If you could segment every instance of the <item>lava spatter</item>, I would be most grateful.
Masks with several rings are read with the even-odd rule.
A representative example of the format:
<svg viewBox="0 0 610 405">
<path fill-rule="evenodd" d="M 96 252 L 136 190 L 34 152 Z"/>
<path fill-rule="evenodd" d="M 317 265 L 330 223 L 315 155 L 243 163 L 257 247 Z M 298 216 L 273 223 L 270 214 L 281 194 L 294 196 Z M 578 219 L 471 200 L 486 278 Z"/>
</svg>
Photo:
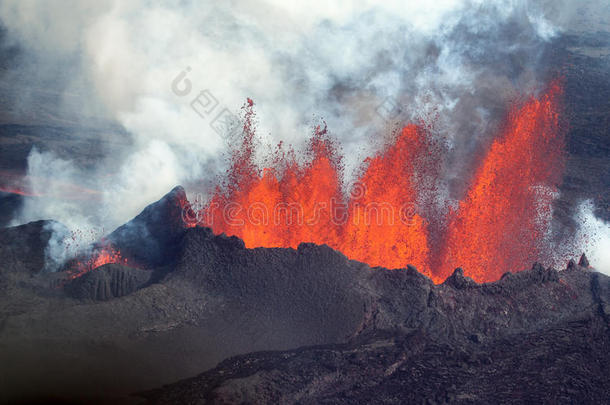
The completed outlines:
<svg viewBox="0 0 610 405">
<path fill-rule="evenodd" d="M 539 97 L 532 97 L 512 107 L 502 131 L 495 139 L 474 171 L 469 187 L 455 210 L 447 209 L 445 220 L 439 222 L 422 203 L 441 180 L 437 164 L 442 157 L 426 126 L 410 124 L 394 135 L 391 142 L 376 155 L 365 160 L 359 178 L 346 194 L 342 181 L 341 155 L 325 129 L 316 128 L 307 148 L 306 159 L 299 163 L 293 151 L 285 152 L 280 145 L 270 165 L 260 167 L 255 160 L 256 143 L 253 104 L 249 99 L 245 107 L 245 120 L 241 145 L 233 150 L 226 183 L 218 186 L 201 212 L 191 214 L 198 224 L 211 227 L 215 233 L 239 236 L 247 247 L 296 247 L 303 242 L 325 244 L 344 253 L 349 257 L 376 266 L 400 269 L 411 263 L 435 282 L 441 282 L 458 266 L 464 268 L 464 274 L 480 282 L 496 280 L 506 271 L 519 271 L 541 258 L 554 195 L 563 172 L 564 142 L 559 115 L 562 86 L 557 80 Z M 434 237 L 441 243 L 431 243 L 430 222 L 447 224 Z"/>
</svg>

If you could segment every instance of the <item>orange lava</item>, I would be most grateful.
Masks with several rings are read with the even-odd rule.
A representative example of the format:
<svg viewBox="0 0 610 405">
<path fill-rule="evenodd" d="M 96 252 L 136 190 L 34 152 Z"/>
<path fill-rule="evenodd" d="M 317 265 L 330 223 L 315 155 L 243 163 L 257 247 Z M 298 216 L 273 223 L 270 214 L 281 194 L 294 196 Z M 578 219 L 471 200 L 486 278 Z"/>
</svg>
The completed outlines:
<svg viewBox="0 0 610 405">
<path fill-rule="evenodd" d="M 540 99 L 530 98 L 521 107 L 512 109 L 503 133 L 494 141 L 476 172 L 466 195 L 453 215 L 449 228 L 444 251 L 443 270 L 446 275 L 455 267 L 463 267 L 468 275 L 479 282 L 497 280 L 505 271 L 521 271 L 542 258 L 545 234 L 549 228 L 553 196 L 562 177 L 564 156 L 564 141 L 559 124 L 558 99 L 562 92 L 562 86 L 556 81 Z"/>
<path fill-rule="evenodd" d="M 103 265 L 112 263 L 127 264 L 127 260 L 121 256 L 120 251 L 109 245 L 107 245 L 97 251 L 95 251 L 89 259 L 83 262 L 77 262 L 74 266 L 70 273 L 70 279 L 78 278 L 86 273 Z"/>
<path fill-rule="evenodd" d="M 342 228 L 340 224 L 336 224 L 335 211 L 340 216 L 346 207 L 340 189 L 340 162 L 335 152 L 333 144 L 326 136 L 326 131 L 318 128 L 309 145 L 310 161 L 302 166 L 297 163 L 293 153 L 283 151 L 281 144 L 275 154 L 276 167 L 258 170 L 254 162 L 253 151 L 253 131 L 249 127 L 241 149 L 234 152 L 233 165 L 229 177 L 229 184 L 226 190 L 218 189 L 207 208 L 204 223 L 210 225 L 216 233 L 224 233 L 238 236 L 243 239 L 247 247 L 297 247 L 300 242 L 310 242 L 335 246 L 341 238 Z"/>
<path fill-rule="evenodd" d="M 372 265 L 393 268 L 402 268 L 411 263 L 424 271 L 429 270 L 428 259 L 429 253 L 427 223 L 425 219 L 417 213 L 416 200 L 419 191 L 416 176 L 418 158 L 428 153 L 425 130 L 413 125 L 408 125 L 396 137 L 394 143 L 380 154 L 368 160 L 366 169 L 352 190 L 349 208 L 349 219 L 339 241 L 331 245 L 344 253 L 349 257 Z"/>
<path fill-rule="evenodd" d="M 463 267 L 465 274 L 480 282 L 497 280 L 506 270 L 518 271 L 526 268 L 541 257 L 542 242 L 549 224 L 552 194 L 561 178 L 563 166 L 563 136 L 559 127 L 558 100 L 562 91 L 560 83 L 553 83 L 547 92 L 538 98 L 531 98 L 511 110 L 503 133 L 494 141 L 476 169 L 468 190 L 455 212 L 449 212 L 439 239 L 441 243 L 431 243 L 430 221 L 434 220 L 426 206 L 427 196 L 439 181 L 437 168 L 440 160 L 429 133 L 424 127 L 412 124 L 404 127 L 380 153 L 364 162 L 361 176 L 346 194 L 342 182 L 341 158 L 325 129 L 317 128 L 308 146 L 305 163 L 298 162 L 293 151 L 285 151 L 280 143 L 269 167 L 261 168 L 255 162 L 255 130 L 252 123 L 253 103 L 248 99 L 242 143 L 233 152 L 226 184 L 218 186 L 205 207 L 198 214 L 190 211 L 188 225 L 210 226 L 216 234 L 223 233 L 240 237 L 248 247 L 296 247 L 303 242 L 325 244 L 344 253 L 350 258 L 376 266 L 400 269 L 411 263 L 437 283 L 441 282 L 458 266 Z"/>
</svg>

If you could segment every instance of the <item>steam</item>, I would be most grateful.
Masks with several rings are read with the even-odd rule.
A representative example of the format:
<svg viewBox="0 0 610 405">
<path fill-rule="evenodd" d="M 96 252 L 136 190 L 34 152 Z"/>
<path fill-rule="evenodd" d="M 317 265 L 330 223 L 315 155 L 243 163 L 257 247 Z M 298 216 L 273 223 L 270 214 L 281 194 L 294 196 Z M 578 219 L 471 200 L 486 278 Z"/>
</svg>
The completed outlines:
<svg viewBox="0 0 610 405">
<path fill-rule="evenodd" d="M 43 191 L 42 196 L 53 203 L 41 204 L 36 200 L 25 200 L 25 210 L 30 211 L 36 209 L 41 218 L 61 218 L 63 224 L 71 228 L 77 227 L 88 220 L 87 212 L 82 210 L 79 206 L 72 201 L 63 199 L 68 191 L 65 184 L 71 185 L 80 180 L 80 172 L 71 162 L 59 158 L 50 152 L 41 153 L 35 146 L 30 153 L 28 160 L 28 179 L 31 189 L 37 191 Z M 53 176 L 54 173 L 58 173 L 62 176 Z"/>
<path fill-rule="evenodd" d="M 257 102 L 258 132 L 267 144 L 282 140 L 300 147 L 322 117 L 344 148 L 347 177 L 367 154 L 380 144 L 379 139 L 403 122 L 423 119 L 433 122 L 437 136 L 446 142 L 451 152 L 445 171 L 447 200 L 459 194 L 474 152 L 492 132 L 510 100 L 520 93 L 541 87 L 545 71 L 538 63 L 544 45 L 573 20 L 556 4 L 522 0 L 447 0 L 431 2 L 388 1 L 381 4 L 371 1 L 342 2 L 340 6 L 321 2 L 294 4 L 280 1 L 202 2 L 171 0 L 166 2 L 102 0 L 96 2 L 7 0 L 0 5 L 0 20 L 29 57 L 30 70 L 61 76 L 59 91 L 80 93 L 83 103 L 62 106 L 82 117 L 104 117 L 123 126 L 129 139 L 121 151 L 103 143 L 93 168 L 84 168 L 46 152 L 32 151 L 29 161 L 29 176 L 43 178 L 40 173 L 52 171 L 55 183 L 84 184 L 100 192 L 99 198 L 83 204 L 79 201 L 45 198 L 28 202 L 17 222 L 53 218 L 73 229 L 111 229 L 128 220 L 177 184 L 196 184 L 220 172 L 232 125 L 217 126 L 216 118 L 236 118 L 247 96 Z M 54 190 L 53 182 L 32 183 L 34 191 L 45 195 Z M 69 65 L 65 75 L 56 72 Z"/>
<path fill-rule="evenodd" d="M 601 272 L 610 275 L 610 252 L 608 248 L 610 245 L 610 224 L 605 222 L 594 215 L 594 204 L 589 200 L 582 203 L 579 207 L 576 219 L 580 227 L 577 236 L 577 241 L 583 252 L 585 252 L 592 267 Z"/>
</svg>

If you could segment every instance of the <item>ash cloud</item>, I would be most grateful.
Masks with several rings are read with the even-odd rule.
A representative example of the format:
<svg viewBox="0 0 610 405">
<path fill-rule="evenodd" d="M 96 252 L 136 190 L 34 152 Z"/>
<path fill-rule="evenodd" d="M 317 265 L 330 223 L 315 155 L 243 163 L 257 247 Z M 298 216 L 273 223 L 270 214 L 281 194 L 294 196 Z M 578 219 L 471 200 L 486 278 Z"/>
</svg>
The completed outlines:
<svg viewBox="0 0 610 405">
<path fill-rule="evenodd" d="M 268 144 L 285 141 L 300 147 L 310 135 L 317 116 L 323 118 L 344 147 L 348 178 L 361 161 L 382 144 L 381 139 L 403 122 L 424 119 L 433 121 L 436 135 L 447 143 L 449 150 L 443 184 L 445 201 L 460 197 L 476 151 L 485 146 L 502 118 L 508 103 L 521 93 L 539 90 L 546 82 L 549 72 L 539 61 L 547 42 L 576 23 L 577 8 L 573 2 L 448 0 L 427 3 L 354 1 L 331 6 L 325 2 L 292 5 L 278 1 L 207 2 L 183 1 L 40 1 L 10 0 L 0 4 L 0 20 L 26 56 L 23 66 L 32 75 L 52 80 L 63 94 L 79 93 L 79 104 L 64 102 L 61 107 L 79 116 L 96 116 L 115 121 L 125 129 L 130 140 L 120 153 L 108 147 L 100 151 L 101 159 L 88 170 L 33 149 L 28 173 L 33 176 L 51 166 L 55 180 L 88 185 L 104 191 L 99 200 L 86 204 L 44 199 L 28 203 L 16 223 L 49 217 L 73 227 L 111 229 L 135 216 L 143 207 L 161 197 L 176 184 L 192 184 L 222 171 L 226 141 L 209 125 L 213 117 L 201 117 L 190 105 L 200 91 L 209 91 L 221 106 L 236 114 L 248 96 L 255 100 L 259 119 L 258 132 Z M 171 90 L 171 83 L 187 66 L 191 92 L 181 97 Z M 388 120 L 378 114 L 378 107 L 389 99 L 399 107 L 401 114 Z M 35 192 L 48 193 L 49 184 L 34 184 Z"/>
</svg>

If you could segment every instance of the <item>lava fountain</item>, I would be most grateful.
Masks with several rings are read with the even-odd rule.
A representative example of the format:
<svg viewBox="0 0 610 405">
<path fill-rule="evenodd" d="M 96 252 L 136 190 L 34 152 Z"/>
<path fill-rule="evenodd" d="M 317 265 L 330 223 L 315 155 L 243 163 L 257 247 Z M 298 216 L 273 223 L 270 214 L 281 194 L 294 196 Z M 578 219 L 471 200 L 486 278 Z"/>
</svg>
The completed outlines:
<svg viewBox="0 0 610 405">
<path fill-rule="evenodd" d="M 531 98 L 520 107 L 511 111 L 503 132 L 493 143 L 476 171 L 466 195 L 460 202 L 457 211 L 452 214 L 443 255 L 443 271 L 461 265 L 472 278 L 480 282 L 498 279 L 505 271 L 523 269 L 535 261 L 541 260 L 545 246 L 545 240 L 550 224 L 553 197 L 562 178 L 564 161 L 564 140 L 559 123 L 558 100 L 562 88 L 557 82 L 552 84 L 547 92 L 538 99 Z"/>
<path fill-rule="evenodd" d="M 97 249 L 90 255 L 88 259 L 78 260 L 70 264 L 69 277 L 71 279 L 77 278 L 88 272 L 106 264 L 113 264 L 111 263 L 127 265 L 128 263 L 126 259 L 122 257 L 121 252 L 109 244 L 107 244 Z"/>
<path fill-rule="evenodd" d="M 267 167 L 260 167 L 255 160 L 255 129 L 252 123 L 253 103 L 250 99 L 245 106 L 245 122 L 241 145 L 233 150 L 226 183 L 218 186 L 209 201 L 189 224 L 209 226 L 217 233 L 239 236 L 248 247 L 296 247 L 303 242 L 325 244 L 344 253 L 350 258 L 376 266 L 400 269 L 411 263 L 436 282 L 442 282 L 456 266 L 463 267 L 465 274 L 480 282 L 497 280 L 504 272 L 521 270 L 542 257 L 546 232 L 549 228 L 553 197 L 563 172 L 563 132 L 560 127 L 559 109 L 562 86 L 554 81 L 540 97 L 530 97 L 512 107 L 501 132 L 481 158 L 465 194 L 454 209 L 447 208 L 442 223 L 446 224 L 438 237 L 441 243 L 431 243 L 430 224 L 433 219 L 421 202 L 439 180 L 441 154 L 425 125 L 409 124 L 395 134 L 391 142 L 376 155 L 365 160 L 359 178 L 345 194 L 343 187 L 341 157 L 325 128 L 317 127 L 308 144 L 305 163 L 298 163 L 293 150 L 287 150 L 280 144 Z"/>
</svg>

